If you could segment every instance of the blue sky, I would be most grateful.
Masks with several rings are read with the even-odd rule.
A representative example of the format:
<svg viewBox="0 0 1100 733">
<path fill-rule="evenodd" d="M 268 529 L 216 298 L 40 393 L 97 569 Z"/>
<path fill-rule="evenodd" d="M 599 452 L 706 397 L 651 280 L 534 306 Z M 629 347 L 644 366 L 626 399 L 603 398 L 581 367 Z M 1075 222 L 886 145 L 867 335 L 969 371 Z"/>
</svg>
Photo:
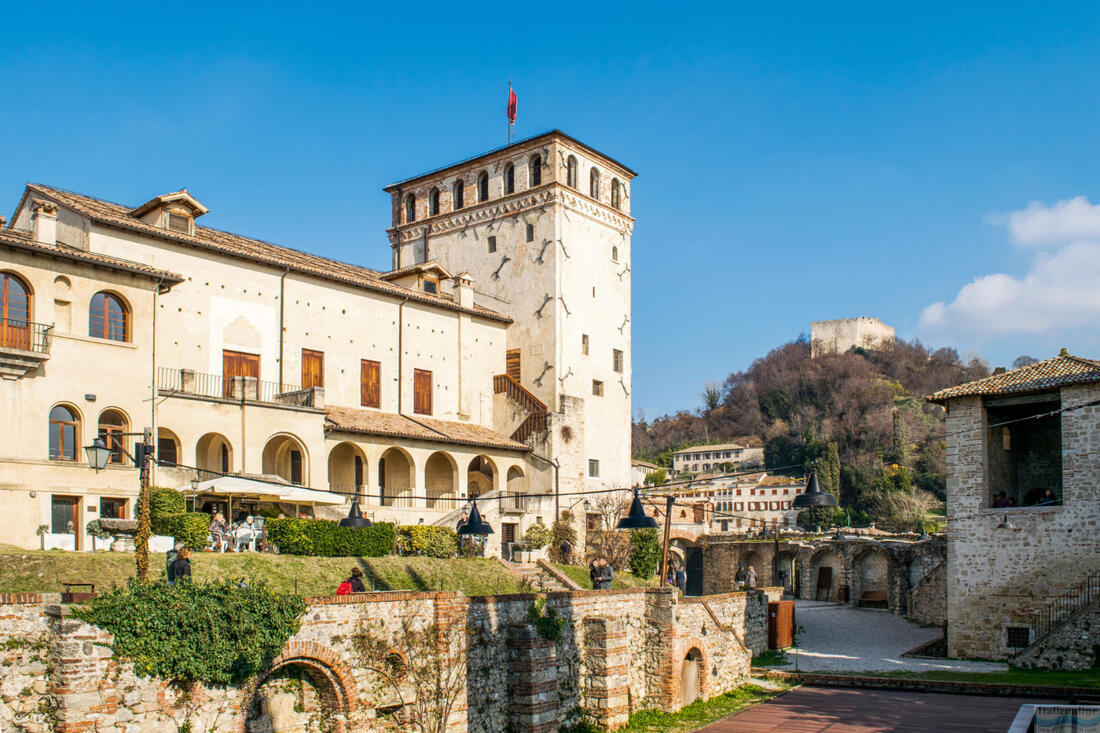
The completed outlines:
<svg viewBox="0 0 1100 733">
<path fill-rule="evenodd" d="M 25 5 L 8 8 L 0 59 L 7 103 L 0 119 L 0 196 L 9 215 L 26 181 L 37 181 L 131 204 L 186 185 L 212 211 L 202 223 L 374 267 L 388 267 L 386 183 L 498 146 L 505 139 L 504 105 L 509 74 L 519 94 L 519 137 L 559 127 L 641 172 L 633 188 L 634 400 L 647 418 L 698 405 L 703 382 L 720 379 L 808 329 L 811 320 L 873 314 L 894 326 L 900 336 L 983 356 L 996 366 L 1024 353 L 1044 358 L 1061 348 L 1100 358 L 1100 180 L 1100 38 L 1100 4 L 1018 4 L 821 4 L 623 5 L 453 4 L 318 6 L 267 4 L 245 9 L 232 4 L 96 8 L 55 2 L 47 12 Z"/>
</svg>

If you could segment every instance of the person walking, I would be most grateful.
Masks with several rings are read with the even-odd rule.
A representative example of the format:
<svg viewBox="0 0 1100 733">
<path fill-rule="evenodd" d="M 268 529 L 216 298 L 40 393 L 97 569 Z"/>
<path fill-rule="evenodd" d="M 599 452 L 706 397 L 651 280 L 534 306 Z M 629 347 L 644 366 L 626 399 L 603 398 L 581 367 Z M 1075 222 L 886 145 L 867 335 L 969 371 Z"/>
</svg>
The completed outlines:
<svg viewBox="0 0 1100 733">
<path fill-rule="evenodd" d="M 600 589 L 608 590 L 612 588 L 614 574 L 614 570 L 606 558 L 601 558 L 599 571 Z"/>
<path fill-rule="evenodd" d="M 599 558 L 593 558 L 590 563 L 589 567 L 590 585 L 591 589 L 599 589 Z"/>
<path fill-rule="evenodd" d="M 185 578 L 190 581 L 192 575 L 190 558 L 191 552 L 188 548 L 184 547 L 179 551 L 176 559 L 169 568 L 170 583 L 174 584 L 180 582 Z"/>
<path fill-rule="evenodd" d="M 677 567 L 675 574 L 676 585 L 683 594 L 686 594 L 686 573 L 683 567 Z"/>
<path fill-rule="evenodd" d="M 757 575 L 754 566 L 749 565 L 745 575 L 745 584 L 746 588 L 756 588 Z"/>
</svg>

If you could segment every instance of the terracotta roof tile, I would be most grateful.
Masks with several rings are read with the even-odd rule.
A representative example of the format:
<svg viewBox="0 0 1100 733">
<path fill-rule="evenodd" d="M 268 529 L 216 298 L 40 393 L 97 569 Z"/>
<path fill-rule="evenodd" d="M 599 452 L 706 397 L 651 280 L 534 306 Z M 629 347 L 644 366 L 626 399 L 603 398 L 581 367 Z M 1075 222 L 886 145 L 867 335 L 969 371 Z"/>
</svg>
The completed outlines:
<svg viewBox="0 0 1100 733">
<path fill-rule="evenodd" d="M 438 419 L 419 415 L 414 417 L 380 411 L 339 407 L 326 407 L 326 427 L 328 431 L 383 435 L 413 439 L 501 449 L 528 451 L 530 447 L 506 437 L 481 425 Z"/>
<path fill-rule="evenodd" d="M 943 389 L 925 398 L 931 402 L 944 403 L 953 398 L 969 396 L 986 396 L 1028 393 L 1058 388 L 1069 385 L 1100 382 L 1100 361 L 1073 356 L 1063 352 L 1058 356 L 1023 367 L 961 385 Z"/>
<path fill-rule="evenodd" d="M 79 249 L 62 244 L 49 244 L 34 241 L 30 232 L 25 230 L 0 228 L 0 243 L 20 249 L 63 258 L 72 261 L 105 267 L 112 269 L 146 276 L 152 279 L 161 279 L 170 284 L 182 282 L 184 278 L 176 274 L 154 268 L 144 264 Z"/>
<path fill-rule="evenodd" d="M 104 225 L 118 227 L 232 256 L 362 288 L 458 311 L 468 312 L 502 322 L 512 322 L 507 316 L 479 306 L 467 310 L 450 299 L 402 287 L 382 280 L 379 271 L 322 257 L 255 239 L 196 225 L 191 235 L 158 228 L 132 216 L 133 208 L 67 191 L 38 184 L 28 184 L 26 189 L 50 198 Z"/>
</svg>

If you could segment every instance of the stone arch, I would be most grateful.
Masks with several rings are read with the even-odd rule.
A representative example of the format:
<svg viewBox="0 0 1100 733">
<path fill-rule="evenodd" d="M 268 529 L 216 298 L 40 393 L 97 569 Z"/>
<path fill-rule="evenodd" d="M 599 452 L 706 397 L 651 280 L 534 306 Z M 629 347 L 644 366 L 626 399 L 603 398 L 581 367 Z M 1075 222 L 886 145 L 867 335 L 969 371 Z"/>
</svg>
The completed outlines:
<svg viewBox="0 0 1100 733">
<path fill-rule="evenodd" d="M 844 579 L 845 562 L 843 556 L 837 548 L 830 546 L 826 546 L 814 552 L 811 556 L 806 569 L 807 574 L 803 579 L 802 587 L 804 599 L 813 600 L 838 600 L 838 592 L 840 587 L 845 584 Z M 817 587 L 821 569 L 826 567 L 831 569 L 831 577 L 828 588 L 823 588 L 819 597 Z"/>
<path fill-rule="evenodd" d="M 526 475 L 522 467 L 518 465 L 513 465 L 508 468 L 506 478 L 506 484 L 508 492 L 521 493 L 526 493 L 527 487 Z"/>
<path fill-rule="evenodd" d="M 166 427 L 158 426 L 157 431 L 156 453 L 157 459 L 162 465 L 169 466 L 177 464 L 182 456 L 182 442 L 176 433 Z"/>
<path fill-rule="evenodd" d="M 195 465 L 199 472 L 200 481 L 213 478 L 224 473 L 233 473 L 233 452 L 232 445 L 226 437 L 218 433 L 210 432 L 200 437 L 196 444 L 196 452 Z"/>
<path fill-rule="evenodd" d="M 747 572 L 750 566 L 753 567 L 756 575 L 756 587 L 761 587 L 771 584 L 770 569 L 770 564 L 766 562 L 766 558 L 758 551 L 753 549 L 749 549 L 742 552 L 738 562 L 738 569 L 742 569 Z"/>
<path fill-rule="evenodd" d="M 457 505 L 458 481 L 458 464 L 450 454 L 442 451 L 437 451 L 428 458 L 425 464 L 425 487 L 427 498 L 427 509 L 454 509 Z"/>
<path fill-rule="evenodd" d="M 304 485 L 308 483 L 308 453 L 304 444 L 298 437 L 288 433 L 277 433 L 269 438 L 265 444 L 262 456 L 262 470 L 265 475 L 277 475 L 295 485 Z"/>
<path fill-rule="evenodd" d="M 849 579 L 850 601 L 858 605 L 864 593 L 870 592 L 887 594 L 885 604 L 888 608 L 893 605 L 890 601 L 891 597 L 891 576 L 896 564 L 889 552 L 877 544 L 869 544 L 857 550 L 853 555 Z"/>
<path fill-rule="evenodd" d="M 352 670 L 333 649 L 314 642 L 290 641 L 267 671 L 258 676 L 252 694 L 242 696 L 241 723 L 238 733 L 246 733 L 249 728 L 248 723 L 255 716 L 265 682 L 278 677 L 280 672 L 296 670 L 307 675 L 319 698 L 318 702 L 326 713 L 332 715 L 333 731 L 339 733 L 347 732 L 347 718 L 360 708 L 359 692 Z"/>
<path fill-rule="evenodd" d="M 499 473 L 495 464 L 488 456 L 483 454 L 474 457 L 470 462 L 467 469 L 468 498 L 475 498 L 480 495 L 497 488 L 497 484 Z"/>
<path fill-rule="evenodd" d="M 706 656 L 703 651 L 705 647 L 699 639 L 692 638 L 682 647 L 687 650 L 680 659 L 680 669 L 673 672 L 679 672 L 679 709 L 684 707 L 699 699 L 706 699 L 708 690 L 707 679 L 707 671 L 708 665 Z"/>
<path fill-rule="evenodd" d="M 785 593 L 797 596 L 799 588 L 801 562 L 798 552 L 790 549 L 784 549 L 777 554 L 774 561 L 776 569 L 776 579 L 779 585 L 783 586 Z"/>
<path fill-rule="evenodd" d="M 403 448 L 394 446 L 387 449 L 380 458 L 378 464 L 378 483 L 381 506 L 395 506 L 412 507 L 414 500 L 413 495 L 415 463 L 411 454 Z"/>
<path fill-rule="evenodd" d="M 329 451 L 328 462 L 328 482 L 329 490 L 348 494 L 363 493 L 368 483 L 367 477 L 368 463 L 367 457 L 359 446 L 354 443 L 345 441 L 338 444 Z"/>
</svg>

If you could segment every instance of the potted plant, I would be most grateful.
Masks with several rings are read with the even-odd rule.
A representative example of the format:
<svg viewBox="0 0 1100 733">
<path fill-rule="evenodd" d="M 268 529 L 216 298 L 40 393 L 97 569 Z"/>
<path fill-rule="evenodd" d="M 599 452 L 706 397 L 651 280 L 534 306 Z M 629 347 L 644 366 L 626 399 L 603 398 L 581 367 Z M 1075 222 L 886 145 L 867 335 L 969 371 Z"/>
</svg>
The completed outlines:
<svg viewBox="0 0 1100 733">
<path fill-rule="evenodd" d="M 41 524 L 36 528 L 36 533 L 40 538 L 40 549 L 44 550 L 45 537 L 49 530 L 49 526 L 45 524 Z"/>
</svg>

